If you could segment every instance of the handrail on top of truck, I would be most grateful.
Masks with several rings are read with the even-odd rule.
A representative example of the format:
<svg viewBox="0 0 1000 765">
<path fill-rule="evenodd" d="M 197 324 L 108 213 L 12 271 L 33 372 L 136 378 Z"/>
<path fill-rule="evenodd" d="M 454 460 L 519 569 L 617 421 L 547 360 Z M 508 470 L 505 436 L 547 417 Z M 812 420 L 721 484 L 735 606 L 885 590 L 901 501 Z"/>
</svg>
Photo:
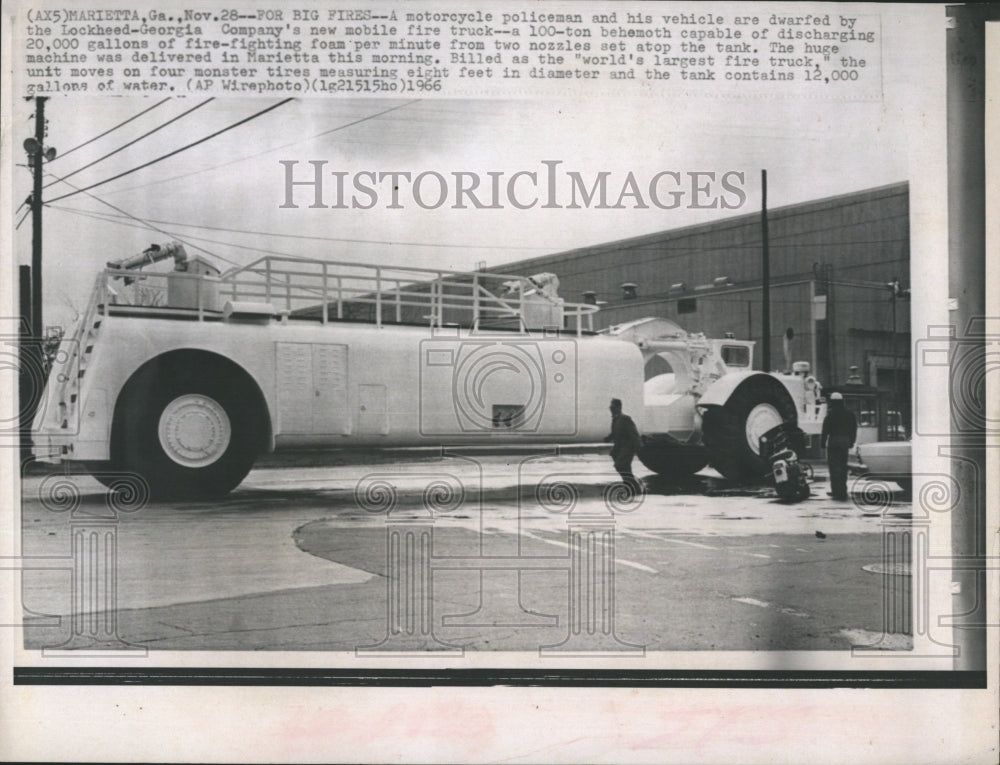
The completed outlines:
<svg viewBox="0 0 1000 765">
<path fill-rule="evenodd" d="M 289 256 L 269 255 L 216 276 L 180 272 L 156 273 L 110 269 L 104 273 L 102 304 L 108 301 L 109 282 L 115 278 L 141 283 L 154 297 L 149 305 L 157 305 L 156 289 L 162 293 L 168 279 L 195 280 L 193 310 L 198 321 L 219 311 L 209 306 L 213 289 L 222 300 L 270 303 L 286 317 L 319 319 L 323 323 L 346 319 L 354 306 L 371 306 L 361 318 L 381 327 L 388 322 L 403 323 L 405 318 L 427 320 L 432 328 L 465 321 L 471 326 L 497 319 L 517 319 L 527 327 L 526 314 L 543 317 L 539 326 L 549 326 L 548 315 L 559 317 L 559 330 L 565 317 L 577 335 L 593 331 L 592 317 L 598 306 L 563 302 L 537 277 L 490 272 L 462 272 L 420 267 L 381 266 Z M 149 286 L 150 279 L 155 284 L 162 279 L 163 288 Z"/>
</svg>

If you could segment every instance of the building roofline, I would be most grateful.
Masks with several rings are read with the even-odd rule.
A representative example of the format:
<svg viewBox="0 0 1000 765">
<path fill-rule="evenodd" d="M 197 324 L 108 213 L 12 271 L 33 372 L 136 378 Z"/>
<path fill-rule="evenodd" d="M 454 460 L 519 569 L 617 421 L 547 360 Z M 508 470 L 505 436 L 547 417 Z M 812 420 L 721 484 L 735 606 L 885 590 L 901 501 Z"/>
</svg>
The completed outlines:
<svg viewBox="0 0 1000 765">
<path fill-rule="evenodd" d="M 759 220 L 760 211 L 720 218 L 714 221 L 709 221 L 601 243 L 568 249 L 505 264 L 503 268 L 511 267 L 521 269 L 533 263 L 550 262 L 554 259 L 584 254 L 596 254 L 666 241 L 698 234 L 704 231 L 717 231 L 741 226 L 751 221 Z M 857 203 L 908 191 L 908 180 L 871 188 L 768 209 L 769 222 L 782 218 L 841 205 L 846 201 Z M 491 267 L 486 271 L 495 271 Z"/>
</svg>

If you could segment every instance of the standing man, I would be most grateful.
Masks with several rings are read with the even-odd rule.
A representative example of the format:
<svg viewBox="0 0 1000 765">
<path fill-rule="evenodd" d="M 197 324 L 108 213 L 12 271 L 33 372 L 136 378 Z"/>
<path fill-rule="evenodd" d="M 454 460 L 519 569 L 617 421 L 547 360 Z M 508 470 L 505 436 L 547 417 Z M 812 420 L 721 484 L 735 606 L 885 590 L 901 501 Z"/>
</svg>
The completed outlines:
<svg viewBox="0 0 1000 765">
<path fill-rule="evenodd" d="M 632 490 L 636 492 L 641 491 L 641 486 L 632 472 L 631 464 L 636 452 L 642 447 L 642 442 L 636 426 L 632 418 L 622 412 L 622 403 L 620 399 L 613 398 L 610 403 L 610 410 L 612 417 L 611 432 L 604 440 L 613 444 L 610 454 L 613 461 L 614 467 L 621 477 L 623 482 Z"/>
<path fill-rule="evenodd" d="M 828 494 L 837 500 L 847 500 L 847 463 L 849 450 L 854 446 L 857 432 L 857 424 L 854 414 L 845 408 L 842 393 L 835 392 L 830 395 L 828 412 L 822 425 L 821 446 L 826 449 L 831 488 Z"/>
</svg>

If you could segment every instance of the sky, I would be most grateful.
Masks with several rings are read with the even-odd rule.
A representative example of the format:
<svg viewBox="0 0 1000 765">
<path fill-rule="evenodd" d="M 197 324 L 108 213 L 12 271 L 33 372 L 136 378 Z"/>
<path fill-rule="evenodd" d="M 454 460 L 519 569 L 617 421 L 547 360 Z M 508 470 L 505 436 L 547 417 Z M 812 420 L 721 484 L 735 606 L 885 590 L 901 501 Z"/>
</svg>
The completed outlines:
<svg viewBox="0 0 1000 765">
<path fill-rule="evenodd" d="M 47 101 L 48 145 L 57 148 L 57 159 L 46 165 L 44 236 L 45 323 L 66 323 L 85 305 L 95 273 L 105 262 L 138 253 L 154 242 L 182 240 L 190 253 L 207 257 L 222 268 L 249 263 L 269 251 L 333 260 L 471 270 L 483 261 L 491 267 L 531 257 L 760 210 L 760 170 L 768 170 L 768 204 L 771 208 L 908 180 L 913 176 L 913 122 L 920 110 L 908 97 L 915 56 L 904 44 L 905 37 L 885 28 L 884 99 L 858 102 L 785 99 L 662 97 L 495 100 L 295 99 L 197 146 L 86 192 L 56 201 L 57 197 L 140 166 L 278 103 L 280 98 L 206 98 L 176 97 L 149 110 L 163 98 L 59 97 Z M 643 187 L 657 172 L 743 172 L 745 199 L 738 209 L 632 209 L 630 199 L 625 209 L 494 209 L 422 209 L 404 189 L 402 209 L 389 209 L 385 192 L 372 209 L 310 209 L 311 192 L 295 191 L 299 209 L 283 209 L 286 170 L 281 161 L 294 161 L 298 178 L 311 177 L 310 161 L 326 161 L 325 171 L 357 172 L 437 172 L 447 177 L 453 193 L 452 172 L 476 173 L 488 185 L 488 173 L 544 172 L 543 161 L 559 161 L 559 171 L 577 171 L 587 180 L 607 171 L 614 197 L 630 171 Z M 17 99 L 12 126 L 16 162 L 24 162 L 19 143 L 32 132 L 32 101 Z M 19 264 L 31 262 L 31 216 L 14 232 L 13 251 Z M 178 116 L 174 123 L 61 182 L 57 180 Z M 15 206 L 30 193 L 30 172 L 16 166 L 13 181 Z M 88 145 L 75 148 L 146 109 L 146 113 Z M 150 230 L 139 221 L 163 221 Z"/>
</svg>

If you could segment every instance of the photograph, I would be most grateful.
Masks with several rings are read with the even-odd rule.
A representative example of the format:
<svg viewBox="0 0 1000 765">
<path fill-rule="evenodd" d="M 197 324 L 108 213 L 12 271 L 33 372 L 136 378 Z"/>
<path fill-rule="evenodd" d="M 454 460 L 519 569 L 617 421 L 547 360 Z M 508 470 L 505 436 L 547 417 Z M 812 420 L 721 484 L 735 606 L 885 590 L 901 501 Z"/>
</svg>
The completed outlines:
<svg viewBox="0 0 1000 765">
<path fill-rule="evenodd" d="M 215 100 L 107 161 L 126 168 L 254 112 L 260 117 L 149 170 L 85 192 L 98 167 L 62 181 L 56 159 L 47 165 L 46 247 L 57 256 L 44 283 L 52 305 L 45 315 L 46 387 L 38 401 L 22 494 L 24 551 L 53 558 L 97 535 L 96 561 L 114 537 L 114 603 L 70 586 L 71 571 L 25 573 L 24 607 L 66 619 L 25 629 L 25 647 L 239 650 L 518 650 L 618 651 L 900 649 L 911 648 L 907 550 L 889 564 L 881 558 L 887 536 L 910 537 L 909 189 L 906 174 L 876 122 L 850 164 L 829 142 L 806 136 L 790 161 L 782 114 L 772 117 L 773 137 L 744 139 L 674 121 L 669 144 L 656 126 L 663 116 L 639 107 L 627 122 L 641 136 L 621 152 L 587 106 L 549 102 L 271 102 Z M 150 108 L 142 100 L 74 102 L 69 142 Z M 193 109 L 167 100 L 118 131 L 125 142 Z M 899 618 L 883 623 L 883 596 L 899 600 Z M 106 151 L 111 136 L 80 151 L 79 163 Z M 61 102 L 45 112 L 54 140 Z"/>
<path fill-rule="evenodd" d="M 95 685 L 174 686 L 157 699 L 224 686 L 336 686 L 335 705 L 410 686 L 494 692 L 617 689 L 911 688 L 920 693 L 987 692 L 988 624 L 995 622 L 995 524 L 987 524 L 986 442 L 995 443 L 995 321 L 984 296 L 983 37 L 991 7 L 802 3 L 520 3 L 198 4 L 116 8 L 5 6 L 5 79 L 4 418 L 5 689 L 19 692 L 60 685 L 69 699 Z M 515 742 L 512 728 L 480 752 L 468 741 L 425 743 L 412 760 L 703 761 L 734 742 L 589 751 L 560 727 L 551 752 Z M 207 757 L 410 758 L 384 741 L 381 748 L 247 750 L 211 744 Z M 969 719 L 969 737 L 950 746 L 989 756 Z"/>
</svg>

